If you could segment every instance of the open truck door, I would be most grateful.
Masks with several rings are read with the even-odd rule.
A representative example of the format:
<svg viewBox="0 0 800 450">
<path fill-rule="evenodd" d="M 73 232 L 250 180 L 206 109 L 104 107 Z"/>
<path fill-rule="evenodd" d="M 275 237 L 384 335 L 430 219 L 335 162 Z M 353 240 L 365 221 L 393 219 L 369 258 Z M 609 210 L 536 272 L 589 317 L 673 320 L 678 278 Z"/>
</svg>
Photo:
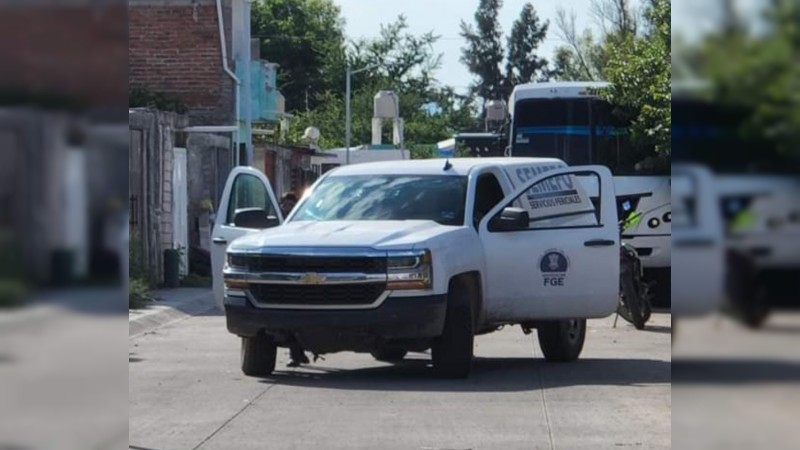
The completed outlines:
<svg viewBox="0 0 800 450">
<path fill-rule="evenodd" d="M 620 237 L 613 180 L 610 170 L 601 166 L 577 166 L 543 172 L 522 185 L 489 212 L 482 221 L 479 229 L 487 266 L 487 295 L 490 304 L 488 313 L 493 319 L 513 321 L 585 318 L 608 316 L 616 310 L 619 292 L 619 265 Z"/>
<path fill-rule="evenodd" d="M 710 313 L 718 309 L 724 297 L 725 271 L 725 254 L 724 231 L 714 176 L 707 168 L 697 165 L 675 163 L 672 167 L 672 263 L 673 269 L 671 282 L 672 304 L 672 312 L 675 317 L 692 316 Z"/>
<path fill-rule="evenodd" d="M 229 175 L 221 198 L 212 233 L 212 241 L 211 256 L 213 280 L 213 289 L 216 303 L 221 309 L 223 305 L 224 293 L 223 268 L 225 263 L 225 256 L 228 246 L 233 240 L 246 234 L 277 226 L 284 221 L 276 198 L 267 178 L 263 173 L 251 167 L 240 166 L 233 169 Z"/>
</svg>

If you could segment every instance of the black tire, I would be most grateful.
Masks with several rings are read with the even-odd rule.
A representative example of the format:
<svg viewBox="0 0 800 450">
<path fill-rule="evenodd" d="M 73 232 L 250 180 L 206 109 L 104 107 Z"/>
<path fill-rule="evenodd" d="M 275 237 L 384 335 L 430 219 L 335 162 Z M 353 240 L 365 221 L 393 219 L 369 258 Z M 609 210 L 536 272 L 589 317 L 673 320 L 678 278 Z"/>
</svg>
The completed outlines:
<svg viewBox="0 0 800 450">
<path fill-rule="evenodd" d="M 751 329 L 759 329 L 768 318 L 771 312 L 771 302 L 770 285 L 759 275 L 754 262 L 749 256 L 734 252 L 729 252 L 727 261 L 729 269 L 727 275 L 727 289 L 730 302 L 730 310 L 736 318 Z"/>
<path fill-rule="evenodd" d="M 540 324 L 537 329 L 537 333 L 540 347 L 546 360 L 550 362 L 569 362 L 577 360 L 582 350 L 584 344 L 586 332 L 586 319 L 574 319 L 570 320 L 547 321 Z"/>
<path fill-rule="evenodd" d="M 244 374 L 248 376 L 266 376 L 271 374 L 274 370 L 276 361 L 277 347 L 273 340 L 267 336 L 261 334 L 254 337 L 243 337 L 241 345 L 241 367 Z"/>
<path fill-rule="evenodd" d="M 407 354 L 407 350 L 397 349 L 382 349 L 371 352 L 371 354 L 376 360 L 384 362 L 398 362 L 403 360 Z"/>
<path fill-rule="evenodd" d="M 652 316 L 652 307 L 650 303 L 651 302 L 644 302 L 643 309 L 644 307 L 643 317 L 643 321 L 645 324 L 650 321 L 650 320 Z"/>
<path fill-rule="evenodd" d="M 630 321 L 637 330 L 643 330 L 649 314 L 645 318 L 645 312 L 643 309 L 643 300 L 641 297 L 640 292 L 634 279 L 637 268 L 635 262 L 623 257 L 620 268 L 620 287 L 624 304 L 628 311 Z"/>
<path fill-rule="evenodd" d="M 769 290 L 769 286 L 763 285 L 757 285 L 749 302 L 745 305 L 741 312 L 743 321 L 746 326 L 752 329 L 758 329 L 762 327 L 769 317 L 771 312 L 770 304 L 772 299 Z"/>
<path fill-rule="evenodd" d="M 432 357 L 434 370 L 438 376 L 448 378 L 468 378 L 471 369 L 473 358 L 474 333 L 472 303 L 473 290 L 469 284 L 461 282 L 451 283 L 447 301 L 447 309 L 443 333 L 434 342 L 432 346 Z"/>
</svg>

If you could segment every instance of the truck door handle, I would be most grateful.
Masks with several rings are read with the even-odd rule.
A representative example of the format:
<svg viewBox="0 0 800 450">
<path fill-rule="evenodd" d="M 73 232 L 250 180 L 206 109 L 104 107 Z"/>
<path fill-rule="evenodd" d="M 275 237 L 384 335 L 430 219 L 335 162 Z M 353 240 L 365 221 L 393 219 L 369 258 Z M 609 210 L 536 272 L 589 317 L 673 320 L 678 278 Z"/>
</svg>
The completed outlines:
<svg viewBox="0 0 800 450">
<path fill-rule="evenodd" d="M 600 239 L 596 239 L 594 240 L 590 240 L 583 243 L 587 247 L 599 247 L 612 246 L 616 244 L 617 243 L 613 240 Z"/>
<path fill-rule="evenodd" d="M 225 238 L 219 237 L 214 237 L 211 241 L 215 244 L 222 245 L 227 244 L 227 240 Z"/>
</svg>

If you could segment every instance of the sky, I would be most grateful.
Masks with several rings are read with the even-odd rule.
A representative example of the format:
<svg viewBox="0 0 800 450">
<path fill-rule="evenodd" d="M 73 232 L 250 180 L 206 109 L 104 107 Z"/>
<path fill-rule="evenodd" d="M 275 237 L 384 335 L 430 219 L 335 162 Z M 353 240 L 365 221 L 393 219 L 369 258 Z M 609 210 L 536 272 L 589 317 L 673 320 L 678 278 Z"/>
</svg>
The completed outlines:
<svg viewBox="0 0 800 450">
<path fill-rule="evenodd" d="M 459 36 L 461 20 L 474 24 L 473 16 L 479 0 L 404 0 L 400 1 L 378 0 L 333 0 L 340 6 L 346 22 L 345 30 L 349 38 L 373 37 L 378 35 L 381 24 L 393 22 L 402 12 L 407 18 L 411 33 L 418 34 L 432 31 L 441 36 L 434 50 L 443 54 L 442 67 L 437 73 L 437 78 L 441 83 L 455 87 L 459 92 L 463 92 L 473 79 L 467 69 L 459 60 L 464 39 Z M 587 13 L 592 0 L 505 0 L 499 15 L 499 21 L 503 32 L 507 35 L 525 3 L 529 1 L 533 4 L 540 18 L 552 22 L 546 39 L 541 46 L 541 55 L 552 61 L 555 49 L 563 44 L 557 36 L 555 24 L 556 12 L 559 5 L 568 11 L 573 10 L 577 13 L 577 26 L 579 31 L 588 27 L 598 29 L 591 16 Z M 638 1 L 634 0 L 634 4 L 639 5 Z"/>
</svg>

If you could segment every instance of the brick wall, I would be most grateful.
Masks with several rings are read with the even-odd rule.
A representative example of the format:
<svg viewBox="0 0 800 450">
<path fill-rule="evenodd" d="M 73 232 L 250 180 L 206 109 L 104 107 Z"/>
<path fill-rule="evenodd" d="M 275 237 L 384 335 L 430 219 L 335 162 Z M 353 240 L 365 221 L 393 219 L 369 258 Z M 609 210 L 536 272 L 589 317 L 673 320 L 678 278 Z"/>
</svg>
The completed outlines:
<svg viewBox="0 0 800 450">
<path fill-rule="evenodd" d="M 131 86 L 143 86 L 154 92 L 160 92 L 177 95 L 189 109 L 189 116 L 192 124 L 230 124 L 233 120 L 234 84 L 222 69 L 216 5 L 213 0 L 131 0 L 129 4 L 129 81 Z M 223 12 L 230 67 L 234 65 L 230 58 L 231 34 L 230 18 L 231 14 L 230 1 L 223 1 Z"/>
<path fill-rule="evenodd" d="M 126 56 L 127 41 L 127 8 L 124 2 L 98 2 L 90 0 L 73 0 L 69 2 L 47 2 L 40 0 L 29 0 L 5 5 L 0 13 L 0 26 L 5 38 L 0 41 L 0 86 L 10 89 L 26 88 L 34 91 L 71 97 L 91 106 L 102 108 L 126 108 L 128 95 L 128 68 Z"/>
</svg>

